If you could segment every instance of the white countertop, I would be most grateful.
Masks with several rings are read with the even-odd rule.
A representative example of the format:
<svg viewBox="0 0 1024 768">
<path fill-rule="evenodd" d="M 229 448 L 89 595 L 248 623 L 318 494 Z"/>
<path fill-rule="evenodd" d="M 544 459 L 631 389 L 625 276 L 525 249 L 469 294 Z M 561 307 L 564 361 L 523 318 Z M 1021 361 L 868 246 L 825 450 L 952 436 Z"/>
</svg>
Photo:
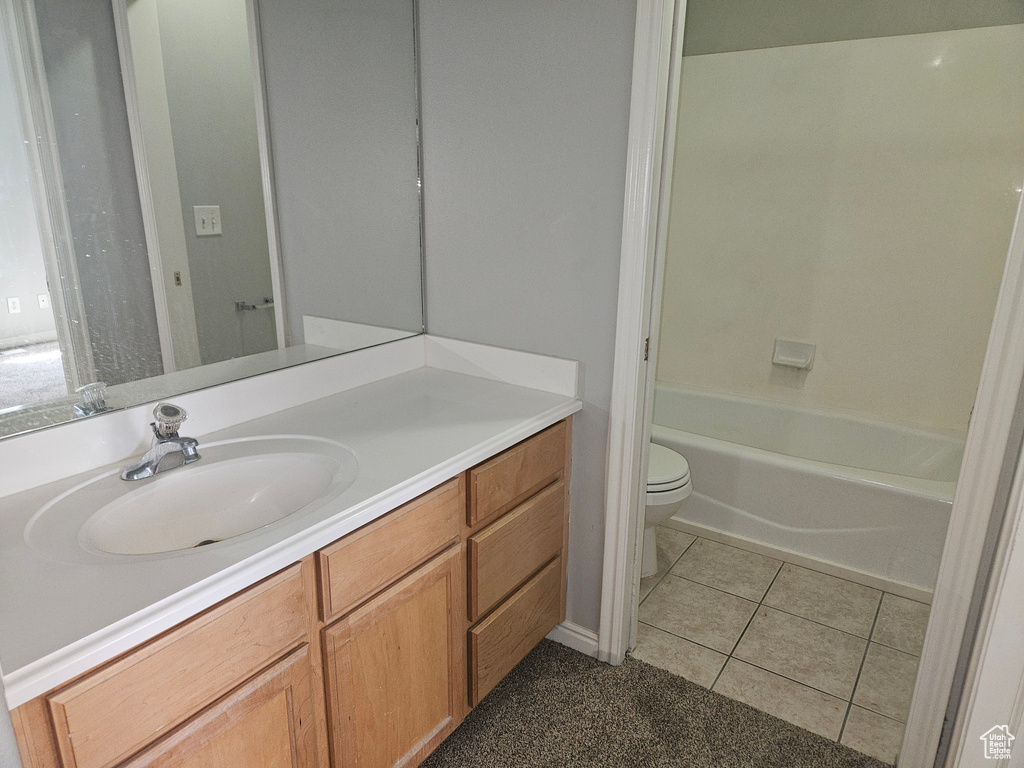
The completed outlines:
<svg viewBox="0 0 1024 768">
<path fill-rule="evenodd" d="M 428 344 L 425 365 L 206 434 L 193 434 L 203 442 L 259 435 L 308 435 L 336 440 L 354 451 L 360 467 L 355 482 L 327 504 L 315 504 L 255 533 L 181 554 L 128 557 L 88 555 L 63 561 L 39 551 L 26 542 L 24 531 L 29 518 L 48 501 L 103 469 L 97 468 L 0 498 L 0 667 L 8 705 L 11 709 L 132 647 L 318 549 L 513 444 L 579 410 L 582 403 L 562 386 L 554 392 L 499 381 L 501 370 L 515 371 L 509 378 L 528 383 L 529 356 L 484 348 L 482 357 L 460 342 L 441 342 L 431 351 L 431 337 L 396 344 Z M 539 357 L 539 384 L 543 386 L 557 364 L 575 364 Z M 455 372 L 480 366 L 479 376 Z"/>
</svg>

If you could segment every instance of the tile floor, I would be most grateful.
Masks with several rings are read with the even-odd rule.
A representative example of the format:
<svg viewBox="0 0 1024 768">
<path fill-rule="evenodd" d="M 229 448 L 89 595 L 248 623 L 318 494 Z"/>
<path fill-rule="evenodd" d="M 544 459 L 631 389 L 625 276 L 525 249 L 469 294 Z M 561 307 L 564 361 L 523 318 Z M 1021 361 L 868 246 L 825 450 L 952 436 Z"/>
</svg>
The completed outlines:
<svg viewBox="0 0 1024 768">
<path fill-rule="evenodd" d="M 928 616 L 927 605 L 795 565 L 663 527 L 658 530 L 658 574 L 641 581 L 638 642 L 632 656 L 891 764 L 900 746 Z"/>
</svg>

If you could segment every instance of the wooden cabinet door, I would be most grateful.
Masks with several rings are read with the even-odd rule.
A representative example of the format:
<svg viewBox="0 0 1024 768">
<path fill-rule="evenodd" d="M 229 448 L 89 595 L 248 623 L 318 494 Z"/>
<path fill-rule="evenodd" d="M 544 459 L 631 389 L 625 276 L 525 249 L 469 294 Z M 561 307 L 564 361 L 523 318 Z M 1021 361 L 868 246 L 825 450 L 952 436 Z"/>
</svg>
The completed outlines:
<svg viewBox="0 0 1024 768">
<path fill-rule="evenodd" d="M 302 645 L 274 664 L 123 764 L 118 768 L 240 768 L 245 765 L 263 768 L 319 768 L 327 763 L 318 759 L 315 734 L 312 689 L 313 679 L 307 645 Z"/>
<path fill-rule="evenodd" d="M 463 547 L 452 547 L 323 631 L 333 765 L 337 768 L 387 768 L 417 765 L 464 717 L 466 705 L 464 616 L 466 587 Z"/>
</svg>

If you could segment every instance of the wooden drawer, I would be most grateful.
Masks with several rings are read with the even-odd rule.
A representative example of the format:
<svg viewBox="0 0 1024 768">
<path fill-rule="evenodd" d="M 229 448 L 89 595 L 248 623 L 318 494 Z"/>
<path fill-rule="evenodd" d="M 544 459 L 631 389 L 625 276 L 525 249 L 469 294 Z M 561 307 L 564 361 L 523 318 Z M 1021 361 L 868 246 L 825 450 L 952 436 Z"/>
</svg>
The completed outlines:
<svg viewBox="0 0 1024 768">
<path fill-rule="evenodd" d="M 520 503 L 552 481 L 565 468 L 567 427 L 564 421 L 509 449 L 498 456 L 470 470 L 470 504 L 468 514 L 468 525 L 475 527 L 495 518 Z"/>
<path fill-rule="evenodd" d="M 464 498 L 464 476 L 460 475 L 320 551 L 317 555 L 320 569 L 323 621 L 328 621 L 367 599 L 459 539 Z"/>
<path fill-rule="evenodd" d="M 318 757 L 313 710 L 313 676 L 311 668 L 309 646 L 303 644 L 177 728 L 122 764 L 118 768 L 238 768 L 251 766 L 262 768 L 318 768 L 327 761 Z"/>
<path fill-rule="evenodd" d="M 307 637 L 307 616 L 300 565 L 296 564 L 190 621 L 47 697 L 63 765 L 79 768 L 103 768 L 114 765 L 168 731 L 269 664 L 291 646 Z"/>
<path fill-rule="evenodd" d="M 473 707 L 559 623 L 561 599 L 561 558 L 556 558 L 495 611 L 469 631 L 470 655 L 470 702 Z"/>
<path fill-rule="evenodd" d="M 494 607 L 546 563 L 560 553 L 562 548 L 566 498 L 564 481 L 557 481 L 469 539 L 469 620 L 475 621 Z"/>
</svg>

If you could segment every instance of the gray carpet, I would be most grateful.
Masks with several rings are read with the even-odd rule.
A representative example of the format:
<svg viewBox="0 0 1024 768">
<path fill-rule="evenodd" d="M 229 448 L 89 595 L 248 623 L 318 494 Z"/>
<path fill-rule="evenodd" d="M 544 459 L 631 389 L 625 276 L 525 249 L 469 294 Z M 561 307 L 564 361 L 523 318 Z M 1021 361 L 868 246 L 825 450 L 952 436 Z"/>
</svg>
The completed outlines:
<svg viewBox="0 0 1024 768">
<path fill-rule="evenodd" d="M 570 768 L 883 768 L 884 764 L 861 754 L 640 661 L 629 659 L 620 667 L 613 667 L 549 641 L 543 641 L 469 716 L 463 724 L 422 764 L 424 768 Z"/>
</svg>

